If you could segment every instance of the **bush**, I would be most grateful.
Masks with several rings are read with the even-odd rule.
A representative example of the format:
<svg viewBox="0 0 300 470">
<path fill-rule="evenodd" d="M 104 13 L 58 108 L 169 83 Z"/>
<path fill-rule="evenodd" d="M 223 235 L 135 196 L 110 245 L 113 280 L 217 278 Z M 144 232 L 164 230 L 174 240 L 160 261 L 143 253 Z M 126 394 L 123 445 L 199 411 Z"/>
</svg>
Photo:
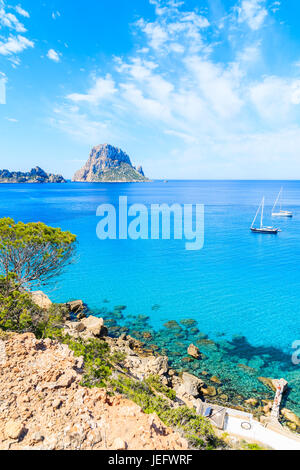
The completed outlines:
<svg viewBox="0 0 300 470">
<path fill-rule="evenodd" d="M 204 449 L 209 450 L 224 446 L 224 442 L 217 438 L 211 425 L 204 417 L 198 415 L 192 410 L 185 406 L 176 408 L 171 407 L 168 401 L 160 397 L 156 396 L 145 382 L 137 382 L 126 377 L 120 377 L 116 380 L 111 380 L 110 384 L 113 390 L 124 395 L 139 405 L 145 413 L 149 414 L 156 413 L 165 425 L 177 429 L 186 438 L 192 447 L 199 449 Z"/>
<path fill-rule="evenodd" d="M 44 284 L 62 272 L 63 268 L 72 262 L 74 256 L 76 236 L 68 232 L 64 232 L 59 228 L 50 227 L 42 223 L 15 223 L 13 219 L 8 218 L 0 219 L 0 270 L 5 275 L 5 279 L 8 280 L 9 273 L 15 273 L 16 278 L 19 285 L 29 287 L 32 285 L 39 285 Z"/>
</svg>

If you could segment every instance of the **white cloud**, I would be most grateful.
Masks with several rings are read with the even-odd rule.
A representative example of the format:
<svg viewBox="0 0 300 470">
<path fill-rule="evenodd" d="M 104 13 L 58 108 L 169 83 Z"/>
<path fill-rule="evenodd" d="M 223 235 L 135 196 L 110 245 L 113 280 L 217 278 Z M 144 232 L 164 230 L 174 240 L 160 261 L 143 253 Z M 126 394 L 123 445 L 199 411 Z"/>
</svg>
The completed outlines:
<svg viewBox="0 0 300 470">
<path fill-rule="evenodd" d="M 256 30 L 260 29 L 264 22 L 264 21 L 268 14 L 268 12 L 265 6 L 267 2 L 264 0 L 241 0 L 240 4 L 237 8 L 238 16 L 238 21 L 241 23 L 246 22 L 251 30 Z"/>
<path fill-rule="evenodd" d="M 29 13 L 19 5 L 15 7 L 7 6 L 4 1 L 0 0 L 0 29 L 1 33 L 0 38 L 0 55 L 7 56 L 9 60 L 14 68 L 20 64 L 20 60 L 16 55 L 27 49 L 34 47 L 34 42 L 23 35 L 27 31 L 25 27 L 14 14 L 9 11 L 9 9 L 14 9 L 17 14 L 21 15 L 25 19 L 30 17 Z"/>
<path fill-rule="evenodd" d="M 211 24 L 197 11 L 184 11 L 183 5 L 174 1 L 152 0 L 157 14 L 154 20 L 140 19 L 135 25 L 137 42 L 135 52 L 130 57 L 114 58 L 111 65 L 111 74 L 101 77 L 96 74 L 92 75 L 92 84 L 82 92 L 71 89 L 59 113 L 54 119 L 55 125 L 75 137 L 81 136 L 84 140 L 96 143 L 109 140 L 143 142 L 142 146 L 148 154 L 155 138 L 159 144 L 155 145 L 156 158 L 161 158 L 160 165 L 161 171 L 178 172 L 167 176 L 198 177 L 259 177 L 260 161 L 264 166 L 274 163 L 274 176 L 279 167 L 280 153 L 286 148 L 289 161 L 294 162 L 300 142 L 300 78 L 278 77 L 272 73 L 266 74 L 268 64 L 264 62 L 264 36 L 260 30 L 267 15 L 265 2 L 261 0 L 244 0 L 238 2 L 238 15 L 230 13 L 226 19 L 221 19 L 224 26 L 220 34 L 219 23 Z M 249 38 L 249 28 L 255 32 L 255 40 Z M 293 139 L 297 145 L 294 149 L 289 139 Z M 199 168 L 204 169 L 198 175 Z"/>
<path fill-rule="evenodd" d="M 47 54 L 47 57 L 51 60 L 58 63 L 59 61 L 60 63 L 60 54 L 53 49 L 50 49 Z"/>
<path fill-rule="evenodd" d="M 15 7 L 16 12 L 22 16 L 28 18 L 30 17 L 30 14 L 19 5 Z"/>
<path fill-rule="evenodd" d="M 270 121 L 276 121 L 289 120 L 300 103 L 300 80 L 280 78 L 275 76 L 267 77 L 262 81 L 250 87 L 250 93 L 251 99 L 258 111 L 261 117 Z"/>
<path fill-rule="evenodd" d="M 1 7 L 1 4 L 0 6 L 0 26 L 7 27 L 7 28 L 15 30 L 17 32 L 23 33 L 27 31 L 23 24 L 19 21 L 15 15 L 5 10 L 4 6 Z"/>
<path fill-rule="evenodd" d="M 115 83 L 109 74 L 104 78 L 94 78 L 94 82 L 95 82 L 93 86 L 86 94 L 74 93 L 67 96 L 68 99 L 74 102 L 87 102 L 96 105 L 102 100 L 110 97 L 116 93 Z"/>
<path fill-rule="evenodd" d="M 7 40 L 1 41 L 0 39 L 0 55 L 8 56 L 10 55 L 17 54 L 29 48 L 30 48 L 34 47 L 34 43 L 23 36 L 22 35 L 14 36 L 11 35 Z"/>
<path fill-rule="evenodd" d="M 14 123 L 18 123 L 19 121 L 17 119 L 13 118 L 6 117 L 5 119 L 10 122 Z"/>
</svg>

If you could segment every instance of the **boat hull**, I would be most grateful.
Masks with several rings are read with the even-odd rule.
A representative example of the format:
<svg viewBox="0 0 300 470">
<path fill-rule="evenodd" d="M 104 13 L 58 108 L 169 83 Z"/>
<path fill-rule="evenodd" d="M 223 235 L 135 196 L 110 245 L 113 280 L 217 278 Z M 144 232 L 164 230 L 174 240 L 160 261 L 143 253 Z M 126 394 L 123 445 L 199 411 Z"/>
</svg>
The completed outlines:
<svg viewBox="0 0 300 470">
<path fill-rule="evenodd" d="M 293 216 L 294 215 L 290 212 L 286 211 L 281 211 L 283 212 L 273 213 L 272 212 L 272 217 L 285 217 L 292 218 Z"/>
<path fill-rule="evenodd" d="M 251 231 L 254 233 L 271 234 L 278 234 L 279 229 L 273 228 L 251 228 Z"/>
</svg>

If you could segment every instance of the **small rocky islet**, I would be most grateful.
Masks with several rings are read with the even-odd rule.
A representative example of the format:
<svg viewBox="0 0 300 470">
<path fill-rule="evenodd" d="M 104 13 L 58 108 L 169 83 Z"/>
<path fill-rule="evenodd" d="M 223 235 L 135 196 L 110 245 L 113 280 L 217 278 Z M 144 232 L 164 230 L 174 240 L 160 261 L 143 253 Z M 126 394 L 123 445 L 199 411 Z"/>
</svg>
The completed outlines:
<svg viewBox="0 0 300 470">
<path fill-rule="evenodd" d="M 123 182 L 145 182 L 149 181 L 145 176 L 141 166 L 135 167 L 132 164 L 130 158 L 127 153 L 118 148 L 108 144 L 102 144 L 92 148 L 89 158 L 85 165 L 74 174 L 72 181 L 75 182 L 108 183 Z"/>
<path fill-rule="evenodd" d="M 57 175 L 49 173 L 47 173 L 42 169 L 38 166 L 30 170 L 29 172 L 11 171 L 5 169 L 0 171 L 0 183 L 29 183 L 33 184 L 52 183 L 66 183 L 67 181 L 61 175 Z"/>
</svg>

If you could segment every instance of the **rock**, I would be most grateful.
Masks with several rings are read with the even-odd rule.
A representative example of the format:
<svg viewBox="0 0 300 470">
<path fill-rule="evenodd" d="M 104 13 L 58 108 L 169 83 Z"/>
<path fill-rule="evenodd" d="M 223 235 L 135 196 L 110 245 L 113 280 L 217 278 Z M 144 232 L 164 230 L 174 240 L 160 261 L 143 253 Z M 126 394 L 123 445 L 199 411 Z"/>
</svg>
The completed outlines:
<svg viewBox="0 0 300 470">
<path fill-rule="evenodd" d="M 5 343 L 8 364 L 0 368 L 0 449 L 23 450 L 126 450 L 144 449 L 142 450 L 181 451 L 188 450 L 188 443 L 176 432 L 166 427 L 154 414 L 149 422 L 149 415 L 144 413 L 139 406 L 123 397 L 109 395 L 105 389 L 97 388 L 87 388 L 82 386 L 82 373 L 77 372 L 79 358 L 65 345 L 53 340 L 37 340 L 30 332 L 23 335 L 14 334 L 6 336 Z M 168 364 L 165 358 L 162 365 Z M 110 343 L 115 344 L 112 337 Z M 161 365 L 159 360 L 157 366 Z"/>
<path fill-rule="evenodd" d="M 224 394 L 222 394 L 218 397 L 223 401 L 228 402 L 229 399 L 228 395 Z"/>
<path fill-rule="evenodd" d="M 84 308 L 84 305 L 82 300 L 76 300 L 74 301 L 73 301 L 66 303 L 66 305 L 70 312 L 77 314 L 78 313 L 83 312 Z"/>
<path fill-rule="evenodd" d="M 66 183 L 66 180 L 60 175 L 48 174 L 43 170 L 37 166 L 29 172 L 11 172 L 7 170 L 0 170 L 0 183 Z"/>
<path fill-rule="evenodd" d="M 9 439 L 18 440 L 21 436 L 25 430 L 25 428 L 23 424 L 22 423 L 11 420 L 10 420 L 6 423 L 4 431 L 5 437 Z"/>
<path fill-rule="evenodd" d="M 215 387 L 211 386 L 205 386 L 201 388 L 201 393 L 205 396 L 209 396 L 213 397 L 217 395 L 217 392 Z"/>
<path fill-rule="evenodd" d="M 52 303 L 48 296 L 41 291 L 35 291 L 31 293 L 32 300 L 36 305 L 45 310 L 48 310 L 52 305 Z"/>
<path fill-rule="evenodd" d="M 195 376 L 186 372 L 185 371 L 182 375 L 182 382 L 184 390 L 184 392 L 191 396 L 196 397 L 198 396 L 204 383 L 202 380 Z"/>
<path fill-rule="evenodd" d="M 198 349 L 195 345 L 191 344 L 188 348 L 188 350 L 187 351 L 190 356 L 196 359 L 200 359 L 201 358 L 201 354 L 199 348 Z"/>
<path fill-rule="evenodd" d="M 138 355 L 128 355 L 124 362 L 125 367 L 129 370 L 132 375 L 140 379 L 153 375 L 163 376 L 167 374 L 169 369 L 168 362 L 168 358 L 165 356 L 158 356 L 142 357 Z"/>
<path fill-rule="evenodd" d="M 85 340 L 96 338 L 101 338 L 107 336 L 108 332 L 107 328 L 104 325 L 104 320 L 101 318 L 90 316 L 83 319 L 79 322 L 75 322 L 69 321 L 65 322 L 65 325 L 63 330 L 63 334 L 68 335 L 75 338 L 81 338 Z"/>
<path fill-rule="evenodd" d="M 271 411 L 273 406 L 273 404 L 270 400 L 270 402 L 266 402 L 265 407 L 264 405 L 263 410 L 264 414 L 268 415 Z"/>
<path fill-rule="evenodd" d="M 245 404 L 246 404 L 252 407 L 257 407 L 259 405 L 259 401 L 255 398 L 251 398 L 247 400 L 245 400 Z"/>
<path fill-rule="evenodd" d="M 300 418 L 294 413 L 291 410 L 284 408 L 282 409 L 281 410 L 281 415 L 288 421 L 295 424 L 298 427 L 300 427 Z"/>
<path fill-rule="evenodd" d="M 222 383 L 219 379 L 218 377 L 214 376 L 213 375 L 210 379 L 211 381 L 217 384 L 221 384 Z"/>
<path fill-rule="evenodd" d="M 128 447 L 127 443 L 120 438 L 117 438 L 113 443 L 112 448 L 115 450 L 126 450 Z"/>
<path fill-rule="evenodd" d="M 262 383 L 268 388 L 275 392 L 276 390 L 276 385 L 274 385 L 274 383 L 273 379 L 264 377 L 258 377 L 258 380 Z"/>
<path fill-rule="evenodd" d="M 101 318 L 96 317 L 92 316 L 90 316 L 80 321 L 84 325 L 88 332 L 90 332 L 96 337 L 102 337 L 106 335 L 107 335 L 107 328 L 104 327 L 104 320 Z"/>
<path fill-rule="evenodd" d="M 2 340 L 0 340 L 0 366 L 5 364 L 7 360 L 6 350 L 5 346 L 5 342 Z"/>
<path fill-rule="evenodd" d="M 129 156 L 121 150 L 108 144 L 105 144 L 94 147 L 91 151 L 89 159 L 82 169 L 76 172 L 72 181 L 77 182 L 144 182 L 149 180 L 145 177 L 141 168 L 137 170 L 132 166 Z"/>
</svg>

